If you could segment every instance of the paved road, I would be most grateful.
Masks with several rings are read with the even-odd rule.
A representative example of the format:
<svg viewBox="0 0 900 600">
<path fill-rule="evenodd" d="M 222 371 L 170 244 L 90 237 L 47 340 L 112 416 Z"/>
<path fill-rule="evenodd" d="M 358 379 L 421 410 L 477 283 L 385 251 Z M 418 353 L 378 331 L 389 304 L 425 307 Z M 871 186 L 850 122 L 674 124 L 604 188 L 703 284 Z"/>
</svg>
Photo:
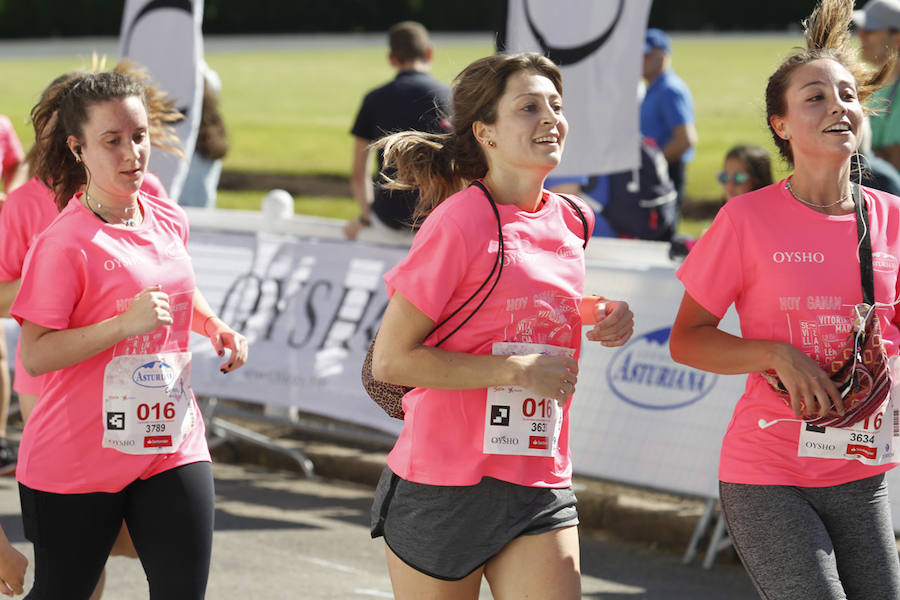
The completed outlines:
<svg viewBox="0 0 900 600">
<path fill-rule="evenodd" d="M 209 600 L 252 599 L 293 599 L 316 600 L 392 598 L 381 542 L 370 540 L 367 527 L 371 488 L 342 482 L 301 480 L 297 475 L 251 467 L 217 464 L 215 468 L 217 508 L 212 569 L 208 594 Z M 583 541 L 584 597 L 611 600 L 739 600 L 756 598 L 746 577 L 738 566 L 725 564 L 706 572 L 697 565 L 682 566 L 676 556 L 592 535 Z M 135 600 L 148 597 L 143 573 L 137 561 L 114 556 L 109 561 L 106 600 Z M 23 539 L 15 481 L 4 477 L 0 481 L 0 522 L 18 549 L 31 557 L 30 544 Z M 481 599 L 492 598 L 484 584 Z"/>
</svg>

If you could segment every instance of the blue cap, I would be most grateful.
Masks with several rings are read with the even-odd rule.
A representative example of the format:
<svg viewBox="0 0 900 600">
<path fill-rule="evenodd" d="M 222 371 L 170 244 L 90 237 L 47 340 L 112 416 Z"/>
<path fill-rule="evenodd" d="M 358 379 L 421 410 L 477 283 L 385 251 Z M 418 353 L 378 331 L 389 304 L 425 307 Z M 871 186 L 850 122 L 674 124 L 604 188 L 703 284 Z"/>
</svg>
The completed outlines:
<svg viewBox="0 0 900 600">
<path fill-rule="evenodd" d="M 646 30 L 644 53 L 648 53 L 652 50 L 658 48 L 662 49 L 667 53 L 671 53 L 670 39 L 665 32 L 657 28 L 650 28 Z"/>
</svg>

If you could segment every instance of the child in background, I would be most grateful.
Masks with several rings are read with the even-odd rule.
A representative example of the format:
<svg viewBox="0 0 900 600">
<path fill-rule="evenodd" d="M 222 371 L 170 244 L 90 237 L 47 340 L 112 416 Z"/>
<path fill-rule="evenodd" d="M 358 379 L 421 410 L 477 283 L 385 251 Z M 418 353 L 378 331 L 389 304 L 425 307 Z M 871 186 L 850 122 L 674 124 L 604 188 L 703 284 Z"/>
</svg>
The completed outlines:
<svg viewBox="0 0 900 600">
<path fill-rule="evenodd" d="M 726 154 L 722 172 L 718 173 L 717 178 L 723 189 L 725 203 L 736 196 L 764 187 L 773 183 L 770 158 L 768 152 L 760 146 L 743 144 L 732 147 Z"/>
</svg>

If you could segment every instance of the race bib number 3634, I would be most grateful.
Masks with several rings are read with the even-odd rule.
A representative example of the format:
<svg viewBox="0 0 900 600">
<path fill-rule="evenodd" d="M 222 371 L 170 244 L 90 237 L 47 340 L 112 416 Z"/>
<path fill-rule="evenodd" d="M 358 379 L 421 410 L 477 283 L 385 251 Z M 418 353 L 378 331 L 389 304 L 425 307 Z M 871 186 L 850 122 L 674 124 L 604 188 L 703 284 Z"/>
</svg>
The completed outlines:
<svg viewBox="0 0 900 600">
<path fill-rule="evenodd" d="M 526 389 L 514 386 L 496 386 L 487 389 L 483 453 L 494 454 L 550 457 L 559 454 L 558 444 L 561 430 L 563 410 L 555 399 L 542 397 Z M 574 356 L 574 349 L 542 344 L 499 342 L 493 344 L 493 355 L 512 355 L 541 354 Z"/>
</svg>

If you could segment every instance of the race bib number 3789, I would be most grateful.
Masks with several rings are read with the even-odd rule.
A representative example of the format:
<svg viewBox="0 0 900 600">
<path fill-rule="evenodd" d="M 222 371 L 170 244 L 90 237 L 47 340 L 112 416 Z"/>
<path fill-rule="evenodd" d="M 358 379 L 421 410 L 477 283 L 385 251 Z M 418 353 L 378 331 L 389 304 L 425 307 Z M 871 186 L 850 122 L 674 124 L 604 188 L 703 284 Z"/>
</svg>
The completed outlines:
<svg viewBox="0 0 900 600">
<path fill-rule="evenodd" d="M 115 356 L 106 367 L 103 394 L 103 412 L 104 434 L 102 446 L 130 454 L 162 454 L 175 452 L 196 423 L 190 386 L 190 352 L 173 352 L 170 353 Z"/>
</svg>

